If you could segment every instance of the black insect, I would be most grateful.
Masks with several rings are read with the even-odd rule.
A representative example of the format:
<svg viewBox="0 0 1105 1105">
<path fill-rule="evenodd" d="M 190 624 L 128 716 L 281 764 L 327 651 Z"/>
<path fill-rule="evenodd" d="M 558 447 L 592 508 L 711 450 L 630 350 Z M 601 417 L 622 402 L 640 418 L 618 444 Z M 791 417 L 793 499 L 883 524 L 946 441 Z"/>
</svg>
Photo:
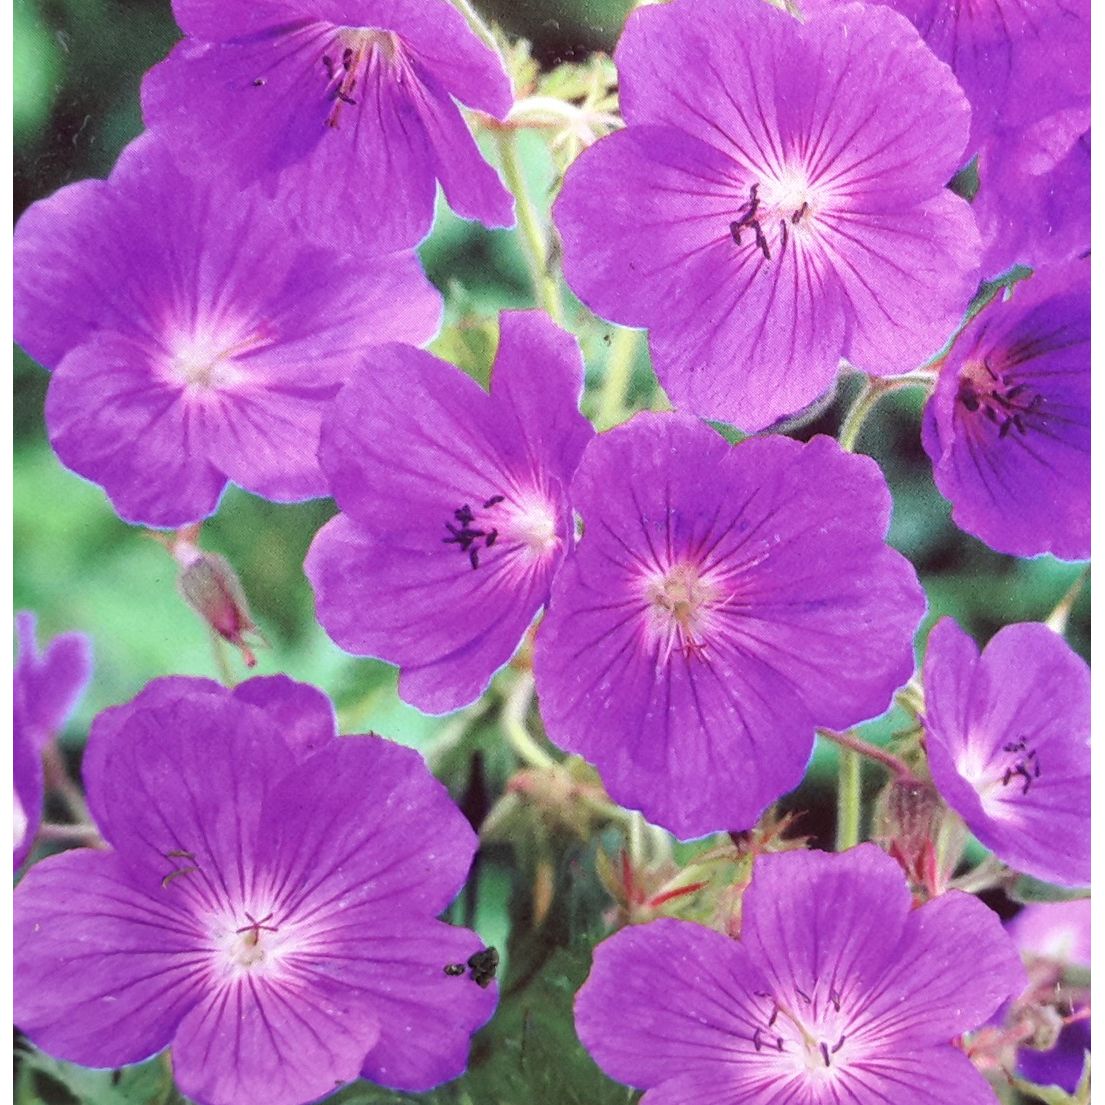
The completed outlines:
<svg viewBox="0 0 1105 1105">
<path fill-rule="evenodd" d="M 444 972 L 447 976 L 456 977 L 463 975 L 466 971 L 470 972 L 470 978 L 483 988 L 487 988 L 495 977 L 499 962 L 499 954 L 496 948 L 492 946 L 475 953 L 469 957 L 466 963 L 453 963 L 445 965 Z"/>
</svg>

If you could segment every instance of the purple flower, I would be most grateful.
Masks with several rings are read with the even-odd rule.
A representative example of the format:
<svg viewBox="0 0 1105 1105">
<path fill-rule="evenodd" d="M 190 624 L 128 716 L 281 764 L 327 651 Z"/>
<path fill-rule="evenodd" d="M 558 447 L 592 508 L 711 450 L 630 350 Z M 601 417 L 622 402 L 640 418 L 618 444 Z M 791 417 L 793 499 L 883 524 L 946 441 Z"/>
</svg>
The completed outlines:
<svg viewBox="0 0 1105 1105">
<path fill-rule="evenodd" d="M 798 783 L 811 753 L 815 725 L 844 728 L 881 713 L 913 670 L 912 636 L 924 612 L 924 596 L 907 561 L 884 544 L 891 506 L 887 487 L 873 460 L 843 453 L 832 439 L 817 437 L 805 445 L 776 435 L 732 447 L 706 426 L 685 415 L 645 413 L 598 437 L 585 453 L 572 486 L 572 504 L 583 515 L 584 537 L 555 579 L 549 609 L 538 634 L 534 664 L 542 717 L 551 741 L 596 763 L 610 796 L 684 838 L 752 826 L 765 806 Z"/>
<path fill-rule="evenodd" d="M 979 163 L 981 186 L 972 204 L 984 245 L 983 272 L 993 276 L 1018 263 L 1036 268 L 1044 264 L 1061 263 L 1086 254 L 1090 246 L 1090 136 L 1088 111 L 1055 114 L 1027 128 L 1005 133 L 982 148 Z"/>
<path fill-rule="evenodd" d="M 503 119 L 513 103 L 511 84 L 498 56 L 474 36 L 463 17 L 445 0 L 174 0 L 174 14 L 188 38 L 147 75 L 143 87 L 143 114 L 148 125 L 167 134 L 189 172 L 202 166 L 243 186 L 257 181 L 278 210 L 318 237 L 351 247 L 366 242 L 383 249 L 411 247 L 427 234 L 432 221 L 437 180 L 455 212 L 494 227 L 513 226 L 513 201 L 490 166 L 481 157 L 454 99 Z"/>
<path fill-rule="evenodd" d="M 577 409 L 583 385 L 583 363 L 574 340 L 538 311 L 502 313 L 500 345 L 492 372 L 490 395 L 453 366 L 417 350 L 395 344 L 372 353 L 360 374 L 342 390 L 324 426 L 321 458 L 342 513 L 319 531 L 304 566 L 316 593 L 318 618 L 331 637 L 347 651 L 380 657 L 401 666 L 400 697 L 429 713 L 447 712 L 475 700 L 495 671 L 508 661 L 549 592 L 550 583 L 573 541 L 573 523 L 567 495 L 568 484 L 593 430 Z"/>
<path fill-rule="evenodd" d="M 1012 132 L 1048 114 L 1074 106 L 1089 106 L 1090 55 L 1090 0 L 1012 0 L 880 0 L 909 19 L 938 58 L 950 66 L 972 106 L 971 154 L 1000 129 Z M 805 0 L 803 7 L 808 11 L 841 6 L 852 0 Z M 1006 201 L 1015 205 L 1018 196 L 1010 194 Z"/>
<path fill-rule="evenodd" d="M 85 778 L 90 806 L 111 851 L 74 850 L 45 860 L 30 870 L 15 894 L 15 1020 L 32 1041 L 56 1057 L 104 1068 L 141 1061 L 172 1044 L 174 1076 L 181 1091 L 204 1105 L 293 1105 L 320 1097 L 361 1074 L 389 1086 L 421 1091 L 464 1071 L 470 1035 L 492 1012 L 496 992 L 444 973 L 444 966 L 472 955 L 481 946 L 475 933 L 434 920 L 464 881 L 476 844 L 473 832 L 415 753 L 373 736 L 336 738 L 332 708 L 321 692 L 279 676 L 248 681 L 231 693 L 205 680 L 173 678 L 154 681 L 132 702 L 98 715 L 86 751 Z"/>
<path fill-rule="evenodd" d="M 982 652 L 951 618 L 943 618 L 930 633 L 924 667 L 926 744 L 933 780 L 946 802 L 959 813 L 976 837 L 1002 861 L 1035 877 L 1065 885 L 1088 885 L 1090 877 L 1090 688 L 1088 667 L 1058 635 L 1040 623 L 1025 623 L 1004 627 L 991 640 Z"/>
<path fill-rule="evenodd" d="M 649 329 L 653 362 L 673 404 L 690 412 L 756 430 L 811 403 L 832 384 L 842 355 L 859 368 L 879 375 L 911 369 L 943 345 L 976 288 L 979 240 L 969 205 L 943 188 L 962 162 L 970 111 L 950 72 L 931 55 L 907 21 L 885 7 L 823 11 L 803 24 L 761 0 L 677 0 L 633 12 L 616 51 L 625 129 L 594 144 L 570 170 L 554 212 L 565 243 L 565 277 L 582 300 L 602 317 Z"/>
<path fill-rule="evenodd" d="M 1028 557 L 1047 552 L 1069 560 L 1089 557 L 1090 425 L 1090 312 L 1088 263 L 1074 263 L 1040 272 L 1014 288 L 1012 297 L 984 309 L 962 333 L 942 367 L 937 386 L 926 407 L 923 422 L 924 448 L 933 462 L 935 485 L 952 502 L 954 522 L 1000 552 Z"/>
<path fill-rule="evenodd" d="M 41 816 L 43 793 L 43 750 L 62 728 L 88 683 L 91 673 L 91 647 L 89 639 L 82 633 L 67 633 L 55 637 L 40 655 L 36 641 L 36 615 L 24 610 L 15 617 L 19 654 L 13 676 L 13 763 L 14 865 L 17 870 L 31 850 Z"/>
<path fill-rule="evenodd" d="M 1058 964 L 1090 967 L 1091 921 L 1091 904 L 1087 898 L 1070 902 L 1028 905 L 1008 924 L 1008 931 L 1022 952 L 1034 957 L 1045 957 Z M 1032 1082 L 1042 1085 L 1058 1085 L 1069 1093 L 1073 1093 L 1082 1075 L 1086 1051 L 1090 1050 L 1091 1036 L 1090 1019 L 1077 1020 L 1063 1028 L 1054 1047 L 1042 1051 L 1027 1047 L 1020 1048 L 1017 1057 L 1018 1073 Z"/>
<path fill-rule="evenodd" d="M 1026 978 L 1012 943 L 991 911 L 971 896 L 952 891 L 911 912 L 911 897 L 897 865 L 874 845 L 865 844 L 839 855 L 791 852 L 760 857 L 744 899 L 740 941 L 691 923 L 667 918 L 620 931 L 597 948 L 590 977 L 577 996 L 575 1016 L 580 1039 L 606 1073 L 621 1082 L 647 1089 L 645 1105 L 755 1105 L 893 1102 L 898 1105 L 994 1105 L 996 1097 L 952 1039 L 984 1021 L 1004 999 L 1018 993 Z"/>
<path fill-rule="evenodd" d="M 228 479 L 264 497 L 285 501 L 324 495 L 327 487 L 315 456 L 322 410 L 370 343 L 393 340 L 426 341 L 437 331 L 442 303 L 412 255 L 352 256 L 297 240 L 257 191 L 243 193 L 227 180 L 200 184 L 176 170 L 160 143 L 146 135 L 126 149 L 109 181 L 83 180 L 30 207 L 15 233 L 15 337 L 31 355 L 53 370 L 45 415 L 51 442 L 65 465 L 104 487 L 119 515 L 132 522 L 172 528 L 211 514 Z"/>
</svg>

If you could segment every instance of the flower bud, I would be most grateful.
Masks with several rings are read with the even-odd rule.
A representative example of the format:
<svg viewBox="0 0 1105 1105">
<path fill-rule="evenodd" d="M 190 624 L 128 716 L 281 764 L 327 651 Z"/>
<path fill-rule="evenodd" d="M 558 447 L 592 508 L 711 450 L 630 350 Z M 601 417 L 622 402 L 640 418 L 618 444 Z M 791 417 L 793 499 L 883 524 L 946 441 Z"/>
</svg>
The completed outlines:
<svg viewBox="0 0 1105 1105">
<path fill-rule="evenodd" d="M 181 593 L 186 601 L 220 637 L 239 649 L 247 666 L 252 668 L 256 663 L 256 658 L 244 635 L 257 629 L 251 618 L 245 593 L 232 567 L 224 557 L 192 546 L 186 555 L 177 555 L 182 567 L 178 580 Z"/>
</svg>

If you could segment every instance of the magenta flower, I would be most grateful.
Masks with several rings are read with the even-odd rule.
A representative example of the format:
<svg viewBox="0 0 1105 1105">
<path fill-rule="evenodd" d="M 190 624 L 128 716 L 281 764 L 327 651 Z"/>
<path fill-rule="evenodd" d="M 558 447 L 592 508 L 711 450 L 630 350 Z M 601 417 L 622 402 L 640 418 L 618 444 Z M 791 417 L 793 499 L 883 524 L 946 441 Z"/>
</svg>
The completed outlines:
<svg viewBox="0 0 1105 1105">
<path fill-rule="evenodd" d="M 372 736 L 336 738 L 332 708 L 322 693 L 279 676 L 249 681 L 231 692 L 205 680 L 174 678 L 153 681 L 133 702 L 103 712 L 94 723 L 84 766 L 89 804 L 111 851 L 74 850 L 33 866 L 15 892 L 15 1021 L 31 1040 L 52 1055 L 92 1067 L 136 1063 L 172 1045 L 174 1077 L 181 1091 L 203 1105 L 295 1105 L 320 1097 L 361 1074 L 388 1086 L 420 1091 L 459 1074 L 466 1066 L 470 1034 L 491 1015 L 496 992 L 444 973 L 444 966 L 472 955 L 481 946 L 476 934 L 435 920 L 464 881 L 476 844 L 474 834 L 416 753 Z"/>
<path fill-rule="evenodd" d="M 455 212 L 497 228 L 513 225 L 513 200 L 479 152 L 454 100 L 503 119 L 513 103 L 511 84 L 499 57 L 471 32 L 464 18 L 445 0 L 174 0 L 174 14 L 188 38 L 147 75 L 143 87 L 143 113 L 148 126 L 164 132 L 190 172 L 204 167 L 243 186 L 257 182 L 278 211 L 321 239 L 354 247 L 366 242 L 377 251 L 414 246 L 430 229 L 438 180 Z"/>
<path fill-rule="evenodd" d="M 598 142 L 571 167 L 554 213 L 564 240 L 566 279 L 585 304 L 606 319 L 649 329 L 653 363 L 673 404 L 692 413 L 756 430 L 811 403 L 832 384 L 841 357 L 875 375 L 910 370 L 944 345 L 976 288 L 980 242 L 969 205 L 943 188 L 963 161 L 970 111 L 951 73 L 931 55 L 907 21 L 887 8 L 854 6 L 819 13 L 803 24 L 761 0 L 677 0 L 632 12 L 616 52 L 625 129 Z"/>
<path fill-rule="evenodd" d="M 324 426 L 321 459 L 342 512 L 318 533 L 304 567 L 315 590 L 319 620 L 333 639 L 347 651 L 383 658 L 400 666 L 399 696 L 428 713 L 446 712 L 472 702 L 486 687 L 493 673 L 508 661 L 549 593 L 551 581 L 574 540 L 567 488 L 593 430 L 577 409 L 583 385 L 583 363 L 574 340 L 538 311 L 502 313 L 500 345 L 492 372 L 490 395 L 453 366 L 417 350 L 397 345 L 378 349 L 338 397 Z"/>
<path fill-rule="evenodd" d="M 1003 1000 L 1020 992 L 1026 978 L 1013 944 L 990 909 L 968 895 L 952 891 L 914 911 L 900 868 L 874 845 L 865 844 L 839 855 L 790 852 L 760 857 L 742 904 L 742 935 L 739 941 L 692 923 L 667 918 L 620 931 L 597 948 L 593 968 L 576 1001 L 576 1027 L 584 1046 L 612 1079 L 647 1089 L 644 1105 L 832 1105 L 892 1102 L 897 1105 L 995 1105 L 996 1097 L 963 1053 L 952 1045 L 953 1038 L 985 1021 Z"/>
<path fill-rule="evenodd" d="M 685 415 L 645 413 L 597 438 L 585 454 L 571 487 L 573 506 L 583 515 L 584 537 L 555 579 L 548 612 L 537 635 L 534 666 L 542 718 L 551 741 L 594 762 L 611 797 L 683 838 L 750 827 L 765 807 L 799 782 L 812 750 L 815 725 L 844 728 L 881 713 L 913 670 L 912 640 L 926 603 L 909 562 L 883 543 L 891 510 L 887 487 L 873 460 L 843 453 L 830 438 L 817 437 L 805 445 L 779 436 L 747 441 L 734 448 L 703 424 Z"/>
<path fill-rule="evenodd" d="M 1062 885 L 1087 885 L 1090 879 L 1090 687 L 1088 667 L 1058 635 L 1042 624 L 1028 623 L 1006 626 L 994 636 L 980 655 L 976 645 L 951 618 L 943 618 L 930 633 L 924 667 L 926 745 L 933 779 L 944 800 L 960 815 L 977 838 L 1001 860 L 1019 871 Z"/>
<path fill-rule="evenodd" d="M 28 209 L 15 230 L 15 337 L 30 354 L 54 371 L 45 406 L 49 439 L 65 465 L 103 487 L 124 520 L 172 528 L 210 515 L 229 479 L 266 498 L 289 501 L 327 494 L 316 453 L 322 410 L 370 344 L 389 340 L 426 341 L 440 322 L 441 302 L 413 255 L 352 256 L 297 240 L 257 192 L 245 193 L 224 180 L 200 185 L 174 168 L 163 147 L 147 135 L 127 148 L 108 182 L 90 180 L 71 185 Z"/>
<path fill-rule="evenodd" d="M 957 525 L 1002 553 L 1029 557 L 1047 552 L 1069 560 L 1089 557 L 1090 427 L 1090 307 L 1088 262 L 1073 263 L 1041 272 L 1014 287 L 1012 299 L 997 302 L 979 314 L 956 341 L 924 412 L 923 443 L 932 461 L 936 486 L 953 504 L 952 516 Z"/>
<path fill-rule="evenodd" d="M 80 633 L 66 633 L 55 637 L 40 655 L 36 641 L 36 615 L 24 610 L 16 615 L 15 622 L 18 639 L 18 655 L 13 678 L 13 823 L 14 865 L 17 870 L 31 850 L 41 816 L 43 797 L 43 749 L 61 730 L 87 685 L 91 674 L 91 645 L 88 637 Z"/>
<path fill-rule="evenodd" d="M 972 131 L 969 149 L 971 155 L 1000 130 L 1012 132 L 1056 111 L 1089 104 L 1090 56 L 1090 0 L 1034 0 L 1030 3 L 995 0 L 878 0 L 909 18 L 937 57 L 950 66 L 972 106 Z M 802 7 L 808 11 L 842 6 L 852 0 L 805 0 Z M 1015 206 L 1019 197 L 1010 193 L 1006 201 Z"/>
</svg>

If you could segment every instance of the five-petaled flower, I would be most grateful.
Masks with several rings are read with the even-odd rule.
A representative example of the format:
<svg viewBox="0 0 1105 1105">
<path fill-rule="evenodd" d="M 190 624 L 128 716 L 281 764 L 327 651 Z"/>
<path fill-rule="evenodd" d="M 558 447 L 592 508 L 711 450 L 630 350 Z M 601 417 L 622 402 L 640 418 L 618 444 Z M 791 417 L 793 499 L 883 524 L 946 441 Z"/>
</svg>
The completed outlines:
<svg viewBox="0 0 1105 1105">
<path fill-rule="evenodd" d="M 53 371 L 45 411 L 50 441 L 65 465 L 103 487 L 124 520 L 174 528 L 212 513 L 228 479 L 270 500 L 287 501 L 324 495 L 327 489 L 316 455 L 322 410 L 368 346 L 384 340 L 427 341 L 437 332 L 442 303 L 412 254 L 350 256 L 340 250 L 306 243 L 291 233 L 258 191 L 244 192 L 226 179 L 200 183 L 180 172 L 159 140 L 147 134 L 125 149 L 109 181 L 81 181 L 30 207 L 15 231 L 15 336 L 25 350 Z"/>
<path fill-rule="evenodd" d="M 89 1066 L 112 1067 L 143 1060 L 171 1044 L 175 1079 L 182 1092 L 205 1105 L 300 1105 L 361 1074 L 388 1086 L 421 1091 L 460 1074 L 466 1067 L 470 1035 L 493 1011 L 496 990 L 445 975 L 444 966 L 481 950 L 476 933 L 436 921 L 467 875 L 477 841 L 470 827 L 416 753 L 371 735 L 337 739 L 331 703 L 315 689 L 278 676 L 244 682 L 232 692 L 206 680 L 171 678 L 153 681 L 133 702 L 101 713 L 94 723 L 83 766 L 89 804 L 111 851 L 73 850 L 35 864 L 15 891 L 15 1021 L 32 1041 L 53 1055 Z"/>
<path fill-rule="evenodd" d="M 731 446 L 705 425 L 686 415 L 645 413 L 593 440 L 571 484 L 572 503 L 583 516 L 584 536 L 555 579 L 549 609 L 536 637 L 534 668 L 542 718 L 551 741 L 594 762 L 610 795 L 683 838 L 750 827 L 766 806 L 799 782 L 812 750 L 815 725 L 844 728 L 881 713 L 913 670 L 912 638 L 924 611 L 924 597 L 910 563 L 884 543 L 891 506 L 886 484 L 871 458 L 848 455 L 823 436 L 804 445 L 778 435 Z"/>
<path fill-rule="evenodd" d="M 1054 631 L 1039 623 L 1024 623 L 1003 627 L 981 651 L 950 617 L 935 625 L 929 637 L 924 667 L 926 747 L 934 782 L 947 803 L 962 816 L 968 827 L 998 858 L 1018 870 L 1061 885 L 1086 885 L 1090 878 L 1090 680 L 1088 666 Z"/>
<path fill-rule="evenodd" d="M 971 115 L 961 89 L 904 18 L 887 8 L 855 5 L 816 13 L 805 24 L 761 0 L 677 0 L 632 12 L 617 49 L 621 104 L 628 128 L 596 142 L 570 169 L 554 213 L 564 239 L 564 274 L 578 296 L 601 317 L 648 329 L 655 368 L 675 407 L 754 431 L 799 410 L 827 391 L 843 357 L 874 375 L 908 371 L 942 347 L 976 288 L 980 239 L 968 204 L 944 188 L 961 163 Z"/>
<path fill-rule="evenodd" d="M 1011 297 L 984 309 L 961 334 L 944 364 L 923 418 L 923 443 L 932 461 L 936 486 L 952 502 L 954 522 L 1000 552 L 1026 557 L 1048 552 L 1067 560 L 1089 557 L 1090 429 L 1090 303 L 1088 262 L 1078 261 L 1040 271 L 1014 287 Z"/>
<path fill-rule="evenodd" d="M 574 340 L 539 312 L 504 312 L 489 394 L 457 368 L 426 353 L 398 345 L 379 348 L 337 398 L 324 425 L 321 460 L 342 513 L 319 532 L 304 565 L 315 590 L 319 620 L 333 639 L 345 649 L 386 659 L 401 667 L 399 693 L 405 700 L 428 712 L 442 713 L 473 701 L 486 687 L 493 673 L 508 661 L 549 593 L 551 581 L 575 540 L 567 487 L 593 430 L 577 408 L 583 385 L 583 362 Z"/>
<path fill-rule="evenodd" d="M 143 88 L 143 114 L 148 126 L 164 133 L 191 172 L 210 171 L 245 185 L 257 182 L 278 210 L 314 236 L 352 248 L 368 244 L 377 250 L 413 247 L 430 231 L 438 180 L 455 212 L 494 227 L 513 225 L 513 201 L 490 166 L 483 160 L 453 99 L 503 119 L 513 103 L 511 84 L 498 55 L 473 34 L 462 16 L 445 0 L 174 0 L 174 14 L 188 38 L 147 75 Z"/>
<path fill-rule="evenodd" d="M 646 1105 L 759 1105 L 894 1102 L 898 1105 L 995 1105 L 993 1091 L 952 1040 L 978 1025 L 1024 986 L 1025 975 L 1014 947 L 994 913 L 971 896 L 952 891 L 915 910 L 898 866 L 874 845 L 865 844 L 839 855 L 795 851 L 759 858 L 742 901 L 742 929 L 739 941 L 693 923 L 666 919 L 624 929 L 597 947 L 592 973 L 576 998 L 575 1021 L 582 1043 L 608 1075 L 622 1082 L 647 1089 Z"/>
</svg>

